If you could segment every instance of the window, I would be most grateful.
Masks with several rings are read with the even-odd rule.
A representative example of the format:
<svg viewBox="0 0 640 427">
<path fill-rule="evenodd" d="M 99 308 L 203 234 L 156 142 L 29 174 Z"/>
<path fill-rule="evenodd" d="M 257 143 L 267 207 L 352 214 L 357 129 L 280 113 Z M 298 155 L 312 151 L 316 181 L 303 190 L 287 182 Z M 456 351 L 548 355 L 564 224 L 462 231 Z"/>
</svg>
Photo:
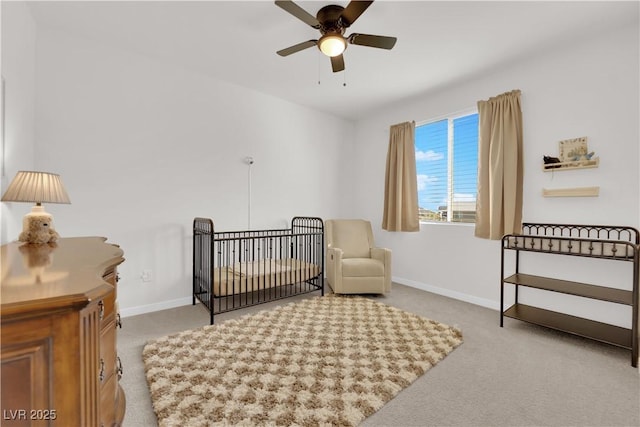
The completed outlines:
<svg viewBox="0 0 640 427">
<path fill-rule="evenodd" d="M 478 113 L 451 117 L 417 126 L 415 132 L 416 164 L 418 188 L 419 217 L 421 221 L 456 222 L 475 222 L 478 154 Z"/>
</svg>

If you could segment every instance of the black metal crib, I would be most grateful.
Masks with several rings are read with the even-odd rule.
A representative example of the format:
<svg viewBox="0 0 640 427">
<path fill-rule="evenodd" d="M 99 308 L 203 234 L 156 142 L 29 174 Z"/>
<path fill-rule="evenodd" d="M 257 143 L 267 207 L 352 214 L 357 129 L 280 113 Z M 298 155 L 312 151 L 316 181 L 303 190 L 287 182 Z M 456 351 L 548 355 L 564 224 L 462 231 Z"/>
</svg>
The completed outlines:
<svg viewBox="0 0 640 427">
<path fill-rule="evenodd" d="M 312 292 L 319 291 L 324 295 L 324 228 L 322 219 L 315 217 L 293 217 L 289 229 L 248 230 L 219 232 L 215 231 L 212 219 L 196 217 L 193 223 L 193 304 L 199 301 L 210 311 L 210 324 L 214 324 L 214 315 L 272 301 Z"/>
</svg>

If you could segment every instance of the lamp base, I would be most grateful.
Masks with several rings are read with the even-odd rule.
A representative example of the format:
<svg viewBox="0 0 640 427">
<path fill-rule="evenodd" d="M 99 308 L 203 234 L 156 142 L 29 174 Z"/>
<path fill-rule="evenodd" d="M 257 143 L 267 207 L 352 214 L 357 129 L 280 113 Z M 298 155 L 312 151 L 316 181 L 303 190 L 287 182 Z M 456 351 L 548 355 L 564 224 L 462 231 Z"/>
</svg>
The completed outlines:
<svg viewBox="0 0 640 427">
<path fill-rule="evenodd" d="M 44 211 L 44 208 L 40 205 L 33 206 L 32 211 L 23 217 L 23 230 L 20 234 L 18 240 L 22 242 L 39 244 L 55 242 L 60 237 L 53 227 L 53 219 L 52 215 Z"/>
</svg>

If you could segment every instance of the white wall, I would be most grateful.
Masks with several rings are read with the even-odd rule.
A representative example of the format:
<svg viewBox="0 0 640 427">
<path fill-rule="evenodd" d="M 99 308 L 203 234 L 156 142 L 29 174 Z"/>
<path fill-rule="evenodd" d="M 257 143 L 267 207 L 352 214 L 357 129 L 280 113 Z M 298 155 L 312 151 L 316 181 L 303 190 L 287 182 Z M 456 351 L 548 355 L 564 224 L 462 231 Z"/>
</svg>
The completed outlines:
<svg viewBox="0 0 640 427">
<path fill-rule="evenodd" d="M 55 218 L 56 229 L 63 236 L 102 235 L 123 248 L 126 260 L 120 269 L 119 303 L 124 315 L 191 302 L 191 227 L 194 216 L 212 217 L 218 230 L 246 229 L 248 225 L 248 201 L 249 167 L 244 163 L 245 156 L 252 156 L 255 162 L 251 170 L 251 228 L 283 228 L 295 215 L 336 216 L 344 209 L 347 195 L 340 197 L 341 183 L 347 170 L 342 150 L 353 143 L 353 123 L 289 103 L 279 99 L 222 82 L 136 54 L 51 30 L 39 29 L 37 52 L 37 167 L 60 173 L 72 201 L 71 205 L 47 206 Z M 152 282 L 142 282 L 142 270 L 152 270 Z"/>
<path fill-rule="evenodd" d="M 422 121 L 474 107 L 477 101 L 515 89 L 521 89 L 525 145 L 524 221 L 639 225 L 639 178 L 637 165 L 639 153 L 639 39 L 637 22 L 635 27 L 621 28 L 609 34 L 594 34 L 593 38 L 555 47 L 515 64 L 436 93 L 428 93 L 384 109 L 357 124 L 355 151 L 361 154 L 354 161 L 356 181 L 356 210 L 353 216 L 370 218 L 376 224 L 376 239 L 393 250 L 393 276 L 397 281 L 496 308 L 499 304 L 500 262 L 500 242 L 474 238 L 472 225 L 424 224 L 418 233 L 391 233 L 381 230 L 384 173 L 389 125 L 408 120 Z M 630 265 L 600 264 L 593 260 L 577 265 L 566 256 L 552 259 L 530 259 L 522 265 L 541 275 L 562 276 L 576 280 L 604 280 L 606 284 L 630 288 Z M 589 147 L 600 157 L 600 168 L 544 174 L 541 168 L 543 154 L 558 155 L 558 141 L 587 135 Z M 617 305 L 604 307 L 568 301 L 561 296 L 528 292 L 524 291 L 522 297 L 546 307 L 567 310 L 579 315 L 592 316 L 630 327 L 630 311 Z M 600 185 L 600 196 L 593 198 L 542 198 L 542 188 L 561 188 Z"/>
<path fill-rule="evenodd" d="M 4 165 L 4 174 L 0 173 L 0 191 L 2 195 L 18 170 L 32 170 L 34 165 L 35 127 L 35 57 L 36 31 L 35 24 L 24 2 L 1 2 L 1 12 L 2 38 L 1 48 L 2 62 L 1 71 L 5 81 L 5 108 L 4 149 L 0 151 L 0 160 Z M 22 216 L 31 209 L 24 203 L 0 203 L 0 245 L 15 240 L 22 228 Z"/>
<path fill-rule="evenodd" d="M 406 120 L 424 120 L 473 107 L 477 101 L 517 88 L 521 89 L 525 124 L 525 220 L 537 221 L 611 223 L 638 226 L 640 207 L 638 110 L 638 26 L 567 45 L 552 47 L 536 56 L 435 93 L 424 94 L 384 109 L 355 125 L 337 118 L 98 43 L 39 28 L 38 33 L 24 3 L 2 2 L 2 72 L 7 80 L 7 176 L 12 177 L 16 170 L 36 168 L 61 173 L 73 205 L 49 205 L 62 236 L 102 235 L 125 249 L 119 298 L 124 315 L 188 302 L 190 298 L 190 231 L 193 215 L 212 216 L 218 229 L 247 228 L 248 168 L 242 160 L 250 154 L 256 162 L 252 169 L 252 228 L 280 227 L 294 215 L 371 218 L 378 242 L 394 250 L 394 278 L 398 281 L 495 308 L 499 297 L 499 243 L 473 238 L 473 227 L 467 225 L 425 224 L 419 233 L 390 233 L 380 230 L 384 173 L 389 125 Z M 541 155 L 557 153 L 558 140 L 586 135 L 601 161 L 599 169 L 549 174 L 541 172 Z M 628 286 L 625 274 L 618 274 L 618 266 L 594 267 L 593 260 L 585 265 L 554 259 L 533 261 L 571 279 L 608 279 L 615 286 Z M 566 305 L 577 314 L 595 314 L 624 326 L 629 321 L 625 310 L 602 308 L 524 293 L 546 306 Z M 2 242 L 16 238 L 22 216 L 31 208 L 25 204 L 2 203 Z M 601 197 L 585 199 L 544 199 L 540 189 L 600 185 Z M 153 271 L 153 281 L 145 284 L 140 278 L 143 268 Z"/>
</svg>

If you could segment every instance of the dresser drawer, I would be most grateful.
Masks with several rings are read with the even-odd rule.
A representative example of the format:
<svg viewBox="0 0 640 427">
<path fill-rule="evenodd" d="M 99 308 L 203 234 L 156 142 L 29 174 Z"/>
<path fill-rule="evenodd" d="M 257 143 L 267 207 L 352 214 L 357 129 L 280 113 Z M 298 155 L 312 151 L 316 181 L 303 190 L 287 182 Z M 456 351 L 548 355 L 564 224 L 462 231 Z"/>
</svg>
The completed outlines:
<svg viewBox="0 0 640 427">
<path fill-rule="evenodd" d="M 109 269 L 103 274 L 103 279 L 113 286 L 115 287 L 116 285 L 116 280 L 117 274 L 116 269 Z"/>
<path fill-rule="evenodd" d="M 102 328 L 113 320 L 114 316 L 116 303 L 115 300 L 115 291 L 112 291 L 105 295 L 99 304 L 102 306 L 101 311 Z"/>
<path fill-rule="evenodd" d="M 101 384 L 104 384 L 114 373 L 116 369 L 116 336 L 115 321 L 112 320 L 102 329 L 100 341 L 100 366 L 98 367 Z"/>
</svg>

